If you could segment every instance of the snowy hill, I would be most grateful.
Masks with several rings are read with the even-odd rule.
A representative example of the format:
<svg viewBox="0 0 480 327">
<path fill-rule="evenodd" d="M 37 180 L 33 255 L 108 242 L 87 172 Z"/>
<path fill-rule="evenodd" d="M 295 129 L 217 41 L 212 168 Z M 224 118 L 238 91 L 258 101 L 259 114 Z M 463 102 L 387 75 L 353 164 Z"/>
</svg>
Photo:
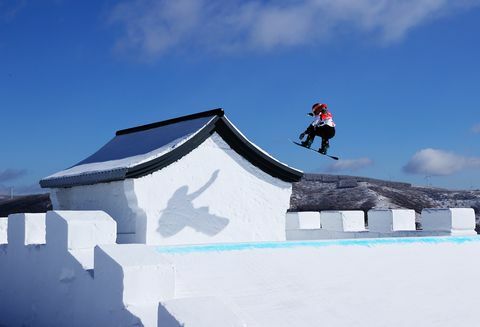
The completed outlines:
<svg viewBox="0 0 480 327">
<path fill-rule="evenodd" d="M 9 215 L 9 214 L 26 212 L 33 213 L 38 213 L 45 212 L 52 209 L 52 205 L 48 194 L 32 194 L 34 195 L 15 196 L 12 200 L 9 196 L 0 198 L 0 217 L 5 217 Z"/>
<path fill-rule="evenodd" d="M 418 215 L 423 208 L 471 207 L 475 210 L 477 221 L 477 232 L 480 215 L 480 190 L 452 190 L 430 187 L 413 186 L 407 183 L 393 182 L 369 178 L 352 176 L 313 174 L 305 174 L 301 181 L 293 184 L 293 192 L 290 205 L 290 211 L 352 210 L 362 210 L 366 211 L 372 208 L 403 208 L 414 209 Z"/>
</svg>

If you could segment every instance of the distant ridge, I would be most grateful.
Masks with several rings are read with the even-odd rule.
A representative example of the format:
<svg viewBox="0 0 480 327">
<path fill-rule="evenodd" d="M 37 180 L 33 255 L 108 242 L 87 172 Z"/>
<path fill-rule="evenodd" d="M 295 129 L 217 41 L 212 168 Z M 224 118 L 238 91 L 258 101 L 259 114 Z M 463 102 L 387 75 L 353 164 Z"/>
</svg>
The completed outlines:
<svg viewBox="0 0 480 327">
<path fill-rule="evenodd" d="M 33 194 L 35 195 L 14 196 L 14 198 L 10 200 L 10 196 L 0 196 L 0 217 L 6 217 L 10 214 L 19 213 L 36 213 L 45 212 L 52 209 L 52 205 L 48 194 Z"/>
</svg>

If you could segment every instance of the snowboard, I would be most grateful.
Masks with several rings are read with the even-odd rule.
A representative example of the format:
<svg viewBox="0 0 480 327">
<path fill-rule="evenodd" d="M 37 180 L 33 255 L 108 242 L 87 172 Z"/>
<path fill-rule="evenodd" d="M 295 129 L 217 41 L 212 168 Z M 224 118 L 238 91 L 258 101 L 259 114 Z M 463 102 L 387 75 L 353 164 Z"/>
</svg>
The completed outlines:
<svg viewBox="0 0 480 327">
<path fill-rule="evenodd" d="M 333 156 L 326 154 L 321 153 L 317 150 L 315 150 L 305 146 L 298 142 L 291 140 L 293 143 L 303 148 L 307 149 L 311 151 L 313 151 L 321 155 L 323 155 L 331 158 L 335 160 L 339 160 L 339 158 L 335 156 Z"/>
</svg>

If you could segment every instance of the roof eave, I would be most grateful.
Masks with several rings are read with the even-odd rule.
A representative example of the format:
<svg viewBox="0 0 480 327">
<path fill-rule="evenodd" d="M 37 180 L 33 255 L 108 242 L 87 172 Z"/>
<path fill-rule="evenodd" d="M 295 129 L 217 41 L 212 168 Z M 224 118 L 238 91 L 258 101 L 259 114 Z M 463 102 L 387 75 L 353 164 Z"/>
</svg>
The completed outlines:
<svg viewBox="0 0 480 327">
<path fill-rule="evenodd" d="M 202 143 L 214 132 L 216 122 L 221 119 L 218 115 L 202 128 L 192 137 L 187 141 L 162 156 L 147 162 L 128 168 L 126 174 L 125 178 L 137 178 L 148 175 L 169 165 L 185 156 L 200 145 Z"/>
<path fill-rule="evenodd" d="M 65 188 L 82 185 L 88 185 L 116 181 L 120 181 L 129 178 L 138 178 L 148 175 L 169 165 L 185 156 L 196 148 L 215 132 L 219 134 L 231 148 L 252 164 L 269 175 L 280 179 L 286 182 L 296 182 L 300 180 L 304 174 L 300 171 L 287 166 L 274 159 L 261 151 L 240 133 L 224 116 L 221 109 L 211 110 L 210 114 L 216 112 L 217 116 L 204 126 L 192 137 L 184 143 L 173 149 L 167 153 L 159 157 L 144 163 L 139 164 L 132 167 L 100 172 L 90 173 L 65 177 L 41 180 L 40 184 L 42 188 Z M 138 128 L 153 128 L 152 125 L 146 125 Z M 118 131 L 122 133 L 133 132 L 132 130 L 123 130 L 126 132 Z M 186 116 L 180 118 L 185 119 Z"/>
<path fill-rule="evenodd" d="M 298 182 L 303 176 L 303 172 L 289 167 L 264 153 L 255 146 L 247 139 L 230 123 L 226 117 L 221 117 L 216 123 L 216 130 L 222 138 L 226 141 L 229 146 L 252 164 L 263 171 L 272 176 L 287 182 Z"/>
<path fill-rule="evenodd" d="M 49 178 L 43 179 L 39 181 L 41 188 L 67 188 L 75 186 L 87 185 L 91 185 L 99 183 L 105 183 L 124 180 L 126 174 L 127 168 L 119 168 L 110 170 L 96 172 L 92 172 L 85 174 L 58 177 L 56 178 Z"/>
<path fill-rule="evenodd" d="M 137 166 L 129 168 L 126 174 L 126 178 L 138 178 L 152 173 L 165 167 L 178 160 L 189 153 L 196 148 L 215 132 L 221 136 L 231 148 L 242 156 L 252 164 L 268 174 L 287 182 L 297 182 L 302 178 L 303 172 L 294 169 L 287 166 L 268 156 L 258 149 L 240 133 L 237 130 L 224 116 L 218 116 L 203 128 L 193 137 L 183 144 L 163 156 Z"/>
</svg>

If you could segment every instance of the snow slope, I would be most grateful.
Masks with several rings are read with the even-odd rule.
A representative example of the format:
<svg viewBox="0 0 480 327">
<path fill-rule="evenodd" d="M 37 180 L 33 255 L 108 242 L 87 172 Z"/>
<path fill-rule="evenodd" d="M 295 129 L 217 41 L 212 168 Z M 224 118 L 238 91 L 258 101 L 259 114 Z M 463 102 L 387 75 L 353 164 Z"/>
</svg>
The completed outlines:
<svg viewBox="0 0 480 327">
<path fill-rule="evenodd" d="M 439 326 L 474 326 L 479 323 L 475 313 L 480 296 L 475 280 L 480 272 L 480 266 L 474 259 L 480 249 L 480 238 L 476 237 L 392 239 L 241 244 L 170 248 L 158 248 L 176 268 L 176 298 L 213 297 L 228 305 L 247 326 L 273 326 L 278 327 L 305 326 Z"/>
</svg>

